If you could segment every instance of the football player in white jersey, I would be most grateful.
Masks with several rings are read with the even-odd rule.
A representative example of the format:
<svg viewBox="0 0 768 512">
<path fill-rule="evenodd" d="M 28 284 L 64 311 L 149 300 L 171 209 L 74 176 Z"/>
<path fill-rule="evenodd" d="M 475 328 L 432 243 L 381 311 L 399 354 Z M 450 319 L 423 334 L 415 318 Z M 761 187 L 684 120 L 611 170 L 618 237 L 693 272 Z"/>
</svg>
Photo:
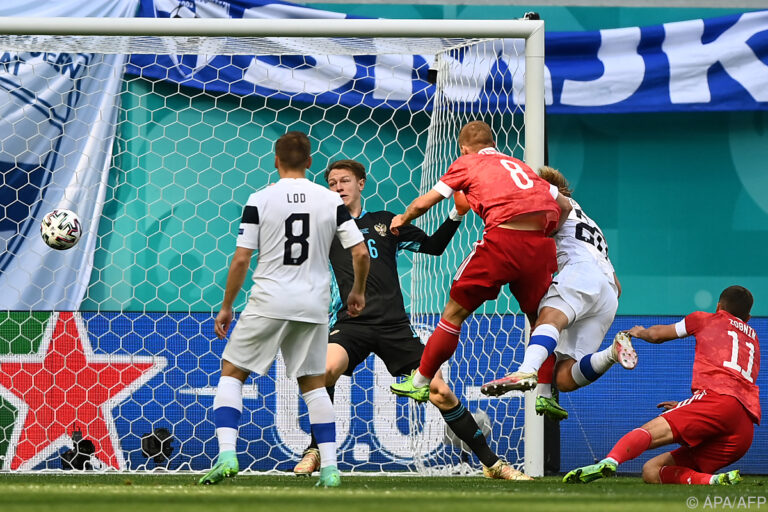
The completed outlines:
<svg viewBox="0 0 768 512">
<path fill-rule="evenodd" d="M 223 302 L 215 322 L 215 332 L 220 340 L 226 336 L 233 318 L 232 305 L 243 284 L 254 251 L 258 251 L 258 261 L 248 302 L 237 323 L 223 352 L 222 370 L 213 406 L 219 453 L 216 465 L 200 479 L 199 484 L 213 484 L 237 474 L 239 468 L 235 449 L 238 425 L 242 411 L 242 385 L 251 372 L 266 375 L 280 350 L 289 377 L 296 376 L 308 410 L 311 427 L 322 456 L 322 465 L 318 485 L 328 487 L 340 486 L 340 476 L 336 466 L 335 423 L 333 406 L 325 388 L 325 365 L 328 335 L 328 314 L 330 299 L 329 249 L 334 236 L 352 253 L 354 282 L 346 303 L 350 316 L 359 315 L 365 305 L 365 287 L 370 261 L 364 238 L 339 195 L 306 179 L 305 171 L 311 165 L 310 142 L 305 133 L 293 131 L 281 136 L 275 144 L 275 165 L 281 178 L 278 182 L 251 195 L 245 207 L 237 240 L 237 247 L 229 270 Z"/>
<path fill-rule="evenodd" d="M 540 170 L 540 176 L 559 188 L 560 193 L 569 198 L 572 210 L 563 226 L 554 234 L 557 247 L 558 273 L 540 304 L 537 325 L 547 324 L 552 334 L 543 342 L 535 343 L 533 335 L 525 353 L 524 359 L 518 370 L 502 378 L 485 384 L 480 390 L 486 395 L 500 395 L 512 390 L 528 390 L 538 384 L 538 372 L 545 360 L 554 352 L 558 358 L 555 367 L 555 383 L 559 391 L 572 391 L 593 382 L 617 362 L 626 369 L 633 369 L 637 362 L 637 356 L 626 333 L 619 332 L 610 346 L 601 351 L 597 351 L 615 316 L 621 291 L 620 284 L 608 256 L 608 248 L 602 232 L 595 222 L 586 215 L 578 203 L 572 199 L 569 184 L 560 172 L 547 166 Z M 537 403 L 537 412 L 566 412 L 539 410 L 542 404 Z"/>
</svg>

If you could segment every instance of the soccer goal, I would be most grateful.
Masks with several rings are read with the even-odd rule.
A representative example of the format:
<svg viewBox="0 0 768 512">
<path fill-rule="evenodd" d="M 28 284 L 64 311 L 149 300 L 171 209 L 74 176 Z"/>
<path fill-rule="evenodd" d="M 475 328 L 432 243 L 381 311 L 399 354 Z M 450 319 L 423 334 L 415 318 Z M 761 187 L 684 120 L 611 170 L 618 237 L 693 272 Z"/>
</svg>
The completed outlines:
<svg viewBox="0 0 768 512">
<path fill-rule="evenodd" d="M 69 468 L 201 470 L 209 468 L 217 450 L 211 412 L 223 343 L 215 339 L 212 322 L 221 301 L 242 207 L 249 194 L 275 180 L 273 141 L 287 130 L 304 130 L 313 142 L 314 163 L 308 177 L 322 184 L 326 163 L 341 158 L 359 159 L 368 168 L 364 209 L 401 212 L 413 198 L 429 189 L 458 154 L 456 139 L 462 124 L 482 118 L 494 128 L 499 149 L 524 160 L 535 169 L 544 163 L 544 38 L 542 21 L 163 19 L 0 19 L 0 240 L 3 245 L 0 272 L 0 468 L 13 471 Z M 436 408 L 393 397 L 387 389 L 392 380 L 381 361 L 371 358 L 350 378 L 342 377 L 335 392 L 340 469 L 350 472 L 467 473 L 480 467 L 449 434 Z M 513 298 L 507 292 L 470 318 L 463 329 L 458 353 L 444 368 L 449 384 L 478 419 L 498 454 L 535 476 L 543 473 L 541 425 L 521 394 L 489 399 L 479 394 L 480 384 L 504 373 L 521 361 L 527 328 Z M 244 410 L 238 447 L 241 467 L 257 471 L 290 471 L 309 439 L 306 408 L 279 361 L 268 377 L 250 380 L 244 387 Z M 426 340 L 437 322 L 453 273 L 482 233 L 481 220 L 471 213 L 442 257 L 403 254 L 398 263 L 407 306 L 417 332 Z M 69 251 L 53 251 L 40 240 L 39 220 L 55 207 L 76 211 L 84 227 L 81 241 Z M 452 207 L 447 200 L 418 223 L 427 233 L 435 230 Z"/>
</svg>

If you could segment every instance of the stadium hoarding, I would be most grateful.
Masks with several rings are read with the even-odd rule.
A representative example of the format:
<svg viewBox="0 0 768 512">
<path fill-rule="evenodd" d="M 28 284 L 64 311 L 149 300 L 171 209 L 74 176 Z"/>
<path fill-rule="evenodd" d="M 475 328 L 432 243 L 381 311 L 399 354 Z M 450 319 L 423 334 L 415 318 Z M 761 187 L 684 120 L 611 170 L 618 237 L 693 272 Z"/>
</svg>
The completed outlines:
<svg viewBox="0 0 768 512">
<path fill-rule="evenodd" d="M 69 437 L 75 428 L 95 442 L 100 466 L 136 470 L 160 467 L 175 470 L 202 470 L 209 467 L 218 450 L 211 411 L 224 343 L 213 336 L 213 316 L 209 313 L 3 313 L 0 317 L 0 459 L 2 469 L 61 469 L 60 454 L 71 445 Z M 434 406 L 414 406 L 388 392 L 391 379 L 382 363 L 371 357 L 350 379 L 342 378 L 337 386 L 336 403 L 340 464 L 343 471 L 402 471 L 472 461 L 446 442 L 444 422 Z M 620 436 L 658 414 L 655 404 L 664 400 L 685 399 L 689 394 L 693 347 L 689 339 L 657 346 L 637 342 L 640 364 L 632 373 L 616 367 L 586 389 L 561 395 L 561 402 L 572 416 L 561 424 L 561 468 L 581 466 L 606 453 Z M 516 331 L 515 316 L 495 316 L 465 325 L 458 352 L 445 369 L 452 387 L 471 411 L 481 410 L 489 416 L 491 447 L 510 461 L 522 457 L 522 415 L 520 394 L 493 399 L 480 395 L 477 388 L 490 376 L 502 375 L 522 353 L 517 353 L 499 333 Z M 250 379 L 244 387 L 244 408 L 238 445 L 241 467 L 257 471 L 289 471 L 308 442 L 308 417 L 295 383 L 286 378 L 278 362 L 266 377 Z M 174 452 L 166 464 L 157 464 L 142 455 L 141 437 L 157 428 L 167 428 L 173 437 Z M 736 466 L 746 473 L 764 473 L 768 463 L 768 434 L 757 428 L 751 451 Z M 607 344 L 616 332 L 637 324 L 670 323 L 677 317 L 617 317 L 603 344 Z M 768 337 L 768 318 L 758 318 L 751 321 L 759 336 Z M 626 472 L 639 472 L 645 456 L 621 466 Z M 419 325 L 415 330 L 424 337 L 434 325 Z M 757 380 L 758 385 L 768 385 L 765 372 Z"/>
</svg>

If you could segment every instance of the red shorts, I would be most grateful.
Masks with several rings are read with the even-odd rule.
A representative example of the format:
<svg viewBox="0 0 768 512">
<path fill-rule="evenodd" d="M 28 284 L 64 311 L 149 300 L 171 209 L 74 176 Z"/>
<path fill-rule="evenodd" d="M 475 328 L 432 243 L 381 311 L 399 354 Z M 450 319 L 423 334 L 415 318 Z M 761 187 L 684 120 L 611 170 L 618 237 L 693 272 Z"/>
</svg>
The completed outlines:
<svg viewBox="0 0 768 512">
<path fill-rule="evenodd" d="M 750 448 L 754 432 L 754 425 L 746 410 L 738 400 L 732 396 L 718 394 L 711 391 L 703 391 L 693 395 L 690 399 L 680 402 L 676 408 L 667 411 L 662 414 L 671 427 L 674 440 L 683 446 L 671 452 L 676 464 L 705 473 L 712 473 L 740 459 Z"/>
<path fill-rule="evenodd" d="M 458 269 L 450 291 L 450 297 L 465 309 L 473 311 L 486 301 L 496 299 L 502 286 L 508 284 L 522 311 L 527 314 L 536 314 L 539 303 L 551 284 L 553 274 L 557 271 L 556 248 L 554 240 L 539 232 L 514 230 L 497 227 L 484 233 L 483 239 L 475 244 L 473 250 Z"/>
</svg>

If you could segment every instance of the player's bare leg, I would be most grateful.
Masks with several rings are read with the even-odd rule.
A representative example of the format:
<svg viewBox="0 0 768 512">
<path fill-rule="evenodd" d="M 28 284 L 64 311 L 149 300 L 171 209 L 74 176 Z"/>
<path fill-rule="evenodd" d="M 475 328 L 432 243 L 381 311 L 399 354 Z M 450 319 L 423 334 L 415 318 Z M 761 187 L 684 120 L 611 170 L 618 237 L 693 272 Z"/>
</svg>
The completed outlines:
<svg viewBox="0 0 768 512">
<path fill-rule="evenodd" d="M 219 452 L 216 464 L 197 483 L 201 485 L 208 485 L 215 484 L 226 478 L 234 477 L 239 471 L 239 466 L 236 453 L 237 430 L 242 410 L 242 386 L 250 373 L 238 367 L 226 360 L 222 360 L 222 368 L 214 402 L 214 420 L 219 446 Z"/>
<path fill-rule="evenodd" d="M 524 359 L 519 368 L 503 377 L 484 384 L 481 388 L 482 393 L 489 396 L 499 396 L 513 390 L 524 391 L 536 387 L 538 380 L 538 371 L 544 362 L 554 351 L 561 331 L 567 327 L 569 322 L 568 317 L 558 309 L 550 307 L 543 307 L 540 312 L 526 349 Z"/>
<path fill-rule="evenodd" d="M 453 355 L 457 347 L 462 322 L 472 313 L 450 298 L 438 324 L 430 337 L 424 350 L 419 368 L 402 382 L 393 384 L 389 387 L 394 394 L 408 397 L 420 402 L 426 402 L 429 398 L 429 384 L 438 371 L 441 365 Z"/>
<path fill-rule="evenodd" d="M 649 460 L 643 465 L 642 474 L 643 482 L 651 484 L 661 484 L 660 472 L 661 468 L 667 466 L 675 466 L 676 464 L 671 452 L 665 452 Z"/>
<path fill-rule="evenodd" d="M 478 458 L 483 466 L 483 473 L 486 478 L 513 480 L 533 480 L 528 476 L 511 466 L 505 461 L 499 458 L 489 447 L 484 434 L 472 415 L 460 402 L 443 378 L 442 372 L 438 371 L 429 385 L 430 394 L 429 401 L 439 409 L 448 426 L 470 449 Z"/>
</svg>

